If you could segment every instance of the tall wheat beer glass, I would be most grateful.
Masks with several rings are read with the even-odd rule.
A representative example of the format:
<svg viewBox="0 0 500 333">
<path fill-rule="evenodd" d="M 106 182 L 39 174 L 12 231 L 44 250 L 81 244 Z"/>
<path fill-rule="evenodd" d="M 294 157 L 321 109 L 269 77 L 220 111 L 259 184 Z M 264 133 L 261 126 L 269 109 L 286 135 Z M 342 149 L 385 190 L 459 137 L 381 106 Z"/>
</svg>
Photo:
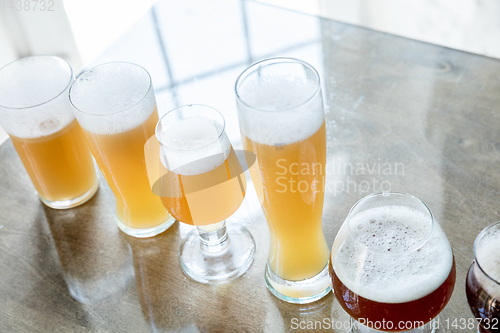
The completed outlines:
<svg viewBox="0 0 500 333">
<path fill-rule="evenodd" d="M 326 152 L 326 139 L 325 120 L 319 75 L 313 67 L 303 61 L 287 58 L 277 58 L 261 61 L 251 66 L 240 75 L 236 82 L 235 89 L 241 134 L 244 148 L 256 155 L 259 168 L 251 169 L 251 176 L 267 220 L 270 232 L 270 246 L 265 277 L 269 290 L 279 298 L 292 303 L 305 303 L 312 302 L 326 295 L 330 290 L 328 271 L 329 252 L 322 228 L 322 214 L 324 195 Z"/>
<path fill-rule="evenodd" d="M 75 81 L 70 89 L 70 100 L 74 107 L 75 114 L 79 123 L 83 129 L 88 143 L 93 154 L 116 199 L 117 224 L 123 232 L 136 237 L 150 237 L 158 234 L 169 228 L 175 220 L 166 212 L 159 197 L 153 194 L 149 185 L 144 152 L 144 146 L 147 140 L 154 135 L 158 116 L 152 83 L 148 72 L 136 64 L 116 62 L 97 66 L 81 74 Z"/>
<path fill-rule="evenodd" d="M 77 206 L 89 200 L 99 188 L 93 160 L 82 131 L 75 118 L 68 97 L 68 91 L 73 78 L 71 66 L 62 59 L 51 56 L 35 56 L 21 59 L 11 63 L 0 69 L 0 123 L 10 137 L 17 152 L 27 171 L 42 202 L 51 208 L 62 209 Z"/>
<path fill-rule="evenodd" d="M 156 136 L 161 145 L 161 162 L 166 171 L 155 187 L 166 208 L 175 218 L 184 223 L 197 226 L 183 240 L 180 251 L 180 262 L 184 273 L 198 282 L 215 284 L 227 282 L 244 274 L 253 261 L 255 250 L 254 240 L 246 228 L 235 223 L 226 224 L 225 220 L 231 216 L 240 206 L 246 193 L 246 178 L 241 165 L 225 131 L 225 122 L 223 116 L 213 108 L 202 105 L 186 105 L 170 111 L 162 117 L 156 128 Z"/>
</svg>

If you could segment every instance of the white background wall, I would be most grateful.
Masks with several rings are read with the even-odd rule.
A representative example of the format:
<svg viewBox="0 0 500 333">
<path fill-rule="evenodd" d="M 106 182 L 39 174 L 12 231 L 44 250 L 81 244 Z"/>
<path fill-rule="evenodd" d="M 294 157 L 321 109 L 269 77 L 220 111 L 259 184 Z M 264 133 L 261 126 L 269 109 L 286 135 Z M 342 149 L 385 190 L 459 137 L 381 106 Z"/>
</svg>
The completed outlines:
<svg viewBox="0 0 500 333">
<path fill-rule="evenodd" d="M 347 0 L 257 0 L 257 1 L 325 17 L 336 20 L 418 40 L 491 57 L 500 58 L 500 1 L 493 0 Z"/>
<path fill-rule="evenodd" d="M 155 0 L 58 0 L 54 0 L 52 11 L 44 10 L 40 7 L 34 8 L 34 1 L 28 10 L 24 8 L 18 11 L 12 8 L 3 8 L 0 12 L 0 67 L 18 58 L 31 55 L 50 54 L 58 56 L 68 61 L 77 73 L 82 66 L 91 62 L 101 54 L 151 8 Z M 0 128 L 0 143 L 6 133 Z"/>
<path fill-rule="evenodd" d="M 318 0 L 254 0 L 261 2 L 333 19 L 410 38 L 496 58 L 500 58 L 500 1 L 493 0 Z M 54 0 L 54 11 L 24 11 L 0 10 L 0 67 L 21 56 L 41 54 L 55 54 L 69 61 L 77 73 L 83 65 L 91 63 L 148 11 L 156 0 Z M 228 15 L 223 8 L 218 8 L 222 15 Z M 4 132 L 0 129 L 0 141 Z M 176 34 L 175 29 L 169 31 Z"/>
<path fill-rule="evenodd" d="M 88 64 L 94 60 L 122 35 L 153 6 L 156 0 L 79 0 L 64 0 L 64 4 L 67 16 L 80 57 L 83 64 Z"/>
<path fill-rule="evenodd" d="M 9 36 L 5 22 L 5 18 L 0 16 L 0 43 L 1 47 L 0 52 L 0 67 L 16 59 L 17 57 L 17 53 L 12 44 Z M 5 132 L 0 126 L 0 144 L 4 141 Z M 0 15 L 2 14 L 4 13 L 0 13 Z"/>
</svg>

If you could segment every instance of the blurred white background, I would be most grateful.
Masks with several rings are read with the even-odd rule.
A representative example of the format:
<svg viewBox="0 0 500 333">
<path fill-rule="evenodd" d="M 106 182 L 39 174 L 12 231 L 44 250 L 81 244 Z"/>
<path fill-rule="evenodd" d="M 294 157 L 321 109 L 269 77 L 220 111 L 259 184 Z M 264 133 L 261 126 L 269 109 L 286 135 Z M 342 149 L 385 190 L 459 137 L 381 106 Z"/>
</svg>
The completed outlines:
<svg viewBox="0 0 500 333">
<path fill-rule="evenodd" d="M 42 1 L 32 0 L 29 6 L 18 9 L 15 0 L 0 0 L 0 67 L 20 57 L 41 54 L 53 54 L 68 60 L 77 74 L 87 66 L 108 61 L 132 61 L 158 70 L 152 74 L 159 107 L 165 109 L 177 105 L 188 97 L 196 101 L 205 97 L 217 103 L 217 96 L 204 96 L 203 82 L 209 82 L 211 73 L 226 71 L 227 81 L 209 83 L 229 86 L 234 82 L 234 76 L 249 63 L 265 56 L 294 52 L 299 56 L 308 50 L 319 50 L 322 36 L 313 18 L 291 12 L 285 15 L 279 10 L 259 14 L 249 0 L 246 6 L 238 0 L 207 1 L 199 0 L 178 1 L 163 0 L 150 12 L 157 0 L 61 0 L 45 1 L 45 10 L 41 10 Z M 500 1 L 494 0 L 255 0 L 255 1 L 323 17 L 486 56 L 500 58 Z M 294 42 L 268 36 L 269 26 L 278 27 L 283 20 L 294 21 Z M 204 36 L 193 36 L 195 23 L 199 34 L 199 26 L 203 25 Z M 229 24 L 235 28 L 231 32 L 224 28 Z M 5 134 L 0 127 L 0 143 Z M 253 42 L 257 33 L 260 43 Z M 252 32 L 248 33 L 248 26 L 252 26 Z"/>
<path fill-rule="evenodd" d="M 256 1 L 311 14 L 343 22 L 443 46 L 455 49 L 496 58 L 500 58 L 500 1 L 494 0 L 355 0 L 318 0 L 314 1 L 302 0 L 256 0 Z"/>
</svg>

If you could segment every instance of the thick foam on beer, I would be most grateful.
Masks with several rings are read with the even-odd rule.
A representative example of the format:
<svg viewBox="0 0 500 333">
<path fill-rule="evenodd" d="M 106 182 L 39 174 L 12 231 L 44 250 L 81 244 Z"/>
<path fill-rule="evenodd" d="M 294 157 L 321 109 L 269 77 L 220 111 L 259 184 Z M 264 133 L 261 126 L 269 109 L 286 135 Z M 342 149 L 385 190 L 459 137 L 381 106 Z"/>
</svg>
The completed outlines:
<svg viewBox="0 0 500 333">
<path fill-rule="evenodd" d="M 493 281 L 478 272 L 477 272 L 476 276 L 483 289 L 485 289 L 488 294 L 497 299 L 500 299 L 500 284 L 495 282 L 500 282 L 500 227 L 492 227 L 481 239 L 476 248 L 476 258 L 484 272 L 491 278 L 495 280 Z"/>
<path fill-rule="evenodd" d="M 345 286 L 358 295 L 376 302 L 391 303 L 402 303 L 419 299 L 429 294 L 438 288 L 448 277 L 452 268 L 453 258 L 449 243 L 443 231 L 437 223 L 432 224 L 431 218 L 421 212 L 408 207 L 398 206 L 387 206 L 369 209 L 359 213 L 351 218 L 349 222 L 350 233 L 344 229 L 346 235 L 345 240 L 332 259 L 332 264 L 339 279 Z"/>
<path fill-rule="evenodd" d="M 21 138 L 36 138 L 50 135 L 61 130 L 75 119 L 67 95 L 67 89 L 72 79 L 71 67 L 64 60 L 50 56 L 38 56 L 21 59 L 6 66 L 0 72 L 0 107 L 2 111 L 2 123 L 5 130 L 11 135 Z"/>
<path fill-rule="evenodd" d="M 285 145 L 304 140 L 314 134 L 321 126 L 324 121 L 324 113 L 321 93 L 315 94 L 318 84 L 310 80 L 306 80 L 305 76 L 291 75 L 281 76 L 264 76 L 256 80 L 245 80 L 238 86 L 238 94 L 243 103 L 239 103 L 240 128 L 243 134 L 255 142 L 268 145 Z"/>
<path fill-rule="evenodd" d="M 116 134 L 128 131 L 139 126 L 147 120 L 155 109 L 155 101 L 150 78 L 147 72 L 141 67 L 125 63 L 113 63 L 96 67 L 84 73 L 77 78 L 70 91 L 70 99 L 77 110 L 76 115 L 79 123 L 86 130 L 95 134 L 108 135 Z"/>
<path fill-rule="evenodd" d="M 162 124 L 161 131 L 157 132 L 157 137 L 162 144 L 161 148 L 162 162 L 167 169 L 181 175 L 195 175 L 204 173 L 213 170 L 223 163 L 228 156 L 231 149 L 231 145 L 229 140 L 221 125 L 208 117 L 196 116 L 170 124 Z"/>
</svg>

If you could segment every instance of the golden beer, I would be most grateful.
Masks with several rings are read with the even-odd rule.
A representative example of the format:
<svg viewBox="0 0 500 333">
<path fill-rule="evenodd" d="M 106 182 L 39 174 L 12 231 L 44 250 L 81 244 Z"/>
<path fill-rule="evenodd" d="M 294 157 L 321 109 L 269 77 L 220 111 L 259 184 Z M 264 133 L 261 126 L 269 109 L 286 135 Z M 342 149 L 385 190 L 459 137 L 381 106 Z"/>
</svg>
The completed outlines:
<svg viewBox="0 0 500 333">
<path fill-rule="evenodd" d="M 271 270 L 282 279 L 294 281 L 302 280 L 318 274 L 324 267 L 328 260 L 329 252 L 322 230 L 322 214 L 324 194 L 324 174 L 326 159 L 326 138 L 325 123 L 313 136 L 301 141 L 278 147 L 257 143 L 242 135 L 244 147 L 257 155 L 260 169 L 250 169 L 255 186 L 269 226 L 271 243 L 268 258 Z"/>
<path fill-rule="evenodd" d="M 64 209 L 81 205 L 94 195 L 99 185 L 93 160 L 82 131 L 76 120 L 68 99 L 68 91 L 73 79 L 73 73 L 70 65 L 62 59 L 51 56 L 34 56 L 20 59 L 7 65 L 0 70 L 0 123 L 9 135 L 18 154 L 31 179 L 41 201 L 51 208 Z"/>
<path fill-rule="evenodd" d="M 151 228 L 166 221 L 169 217 L 163 206 L 159 197 L 153 194 L 150 188 L 144 158 L 144 146 L 149 137 L 154 136 L 155 126 L 158 120 L 158 114 L 155 108 L 148 119 L 137 127 L 122 133 L 112 134 L 98 134 L 85 130 L 84 132 L 91 150 L 103 174 L 114 194 L 116 199 L 116 209 L 119 220 L 127 226 L 133 228 L 142 229 Z"/>
<path fill-rule="evenodd" d="M 159 118 L 151 78 L 145 69 L 137 65 L 129 63 L 118 62 L 97 66 L 81 74 L 72 85 L 69 95 L 77 119 L 84 132 L 86 139 L 99 167 L 116 199 L 117 224 L 122 231 L 134 237 L 152 237 L 168 229 L 175 221 L 165 210 L 159 197 L 153 194 L 149 184 L 145 154 L 145 143 L 155 135 L 155 127 Z"/>
<path fill-rule="evenodd" d="M 246 188 L 246 178 L 235 153 L 232 147 L 228 158 L 220 165 L 213 170 L 197 175 L 183 175 L 174 173 L 170 171 L 171 175 L 163 178 L 161 186 L 170 187 L 170 192 L 176 196 L 162 197 L 162 202 L 172 216 L 178 220 L 188 224 L 200 226 L 217 223 L 222 221 L 233 214 L 239 207 L 244 199 Z"/>
<path fill-rule="evenodd" d="M 243 202 L 246 191 L 246 178 L 242 167 L 225 131 L 225 119 L 216 109 L 203 105 L 186 105 L 170 111 L 163 116 L 156 126 L 156 137 L 160 145 L 158 150 L 152 145 L 148 151 L 160 152 L 160 162 L 153 158 L 148 158 L 152 163 L 159 162 L 160 167 L 148 166 L 149 172 L 160 176 L 151 182 L 153 191 L 161 197 L 164 205 L 171 214 L 181 222 L 197 226 L 183 238 L 179 253 L 181 267 L 186 275 L 201 283 L 224 283 L 244 274 L 253 261 L 255 250 L 254 240 L 246 228 L 233 222 L 226 227 L 226 220 L 232 216 Z"/>
<path fill-rule="evenodd" d="M 268 289 L 277 297 L 287 302 L 304 304 L 316 301 L 326 295 L 331 289 L 328 274 L 329 251 L 322 229 L 322 215 L 324 195 L 326 152 L 326 127 L 319 75 L 313 67 L 300 60 L 289 58 L 272 58 L 255 63 L 244 71 L 238 78 L 235 86 L 238 115 L 243 147 L 256 155 L 256 167 L 250 169 L 251 177 L 267 221 L 270 233 L 270 244 L 265 278 Z"/>
<path fill-rule="evenodd" d="M 97 179 L 92 158 L 81 129 L 74 119 L 70 124 L 59 131 L 50 135 L 36 138 L 20 138 L 10 135 L 14 146 L 26 169 L 40 197 L 49 202 L 70 200 L 83 195 L 97 184 Z"/>
</svg>

